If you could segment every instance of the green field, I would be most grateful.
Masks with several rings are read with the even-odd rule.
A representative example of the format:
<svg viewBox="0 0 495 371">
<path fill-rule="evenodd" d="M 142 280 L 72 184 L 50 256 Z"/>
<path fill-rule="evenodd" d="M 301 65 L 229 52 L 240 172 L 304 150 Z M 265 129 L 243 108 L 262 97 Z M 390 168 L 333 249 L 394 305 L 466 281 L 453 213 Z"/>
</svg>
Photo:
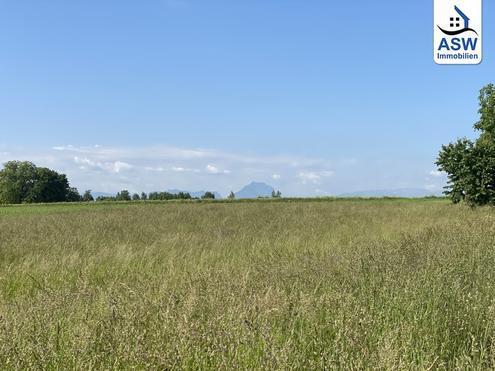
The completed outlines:
<svg viewBox="0 0 495 371">
<path fill-rule="evenodd" d="M 262 369 L 380 368 L 384 369 L 495 368 L 495 214 L 491 208 L 472 209 L 442 200 L 369 200 L 285 201 L 275 202 L 183 202 L 1 207 L 0 212 L 0 369 L 115 369 L 119 368 L 156 369 Z"/>
</svg>

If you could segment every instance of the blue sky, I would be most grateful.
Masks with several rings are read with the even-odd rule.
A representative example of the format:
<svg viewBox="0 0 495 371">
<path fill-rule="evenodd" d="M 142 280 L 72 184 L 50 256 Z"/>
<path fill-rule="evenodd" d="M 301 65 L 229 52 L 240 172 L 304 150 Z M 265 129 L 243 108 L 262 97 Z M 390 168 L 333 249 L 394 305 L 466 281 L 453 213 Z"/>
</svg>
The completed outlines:
<svg viewBox="0 0 495 371">
<path fill-rule="evenodd" d="M 494 2 L 484 1 L 484 62 L 478 66 L 435 66 L 432 56 L 432 1 L 338 1 L 280 0 L 224 1 L 190 0 L 104 1 L 5 1 L 0 7 L 0 162 L 23 158 L 67 173 L 75 187 L 111 192 L 124 188 L 149 191 L 172 188 L 195 189 L 236 190 L 251 180 L 264 181 L 290 195 L 327 195 L 366 189 L 425 188 L 437 191 L 444 185 L 445 177 L 434 172 L 434 160 L 441 145 L 462 136 L 473 137 L 472 125 L 477 119 L 477 93 L 482 86 L 494 80 Z"/>
</svg>

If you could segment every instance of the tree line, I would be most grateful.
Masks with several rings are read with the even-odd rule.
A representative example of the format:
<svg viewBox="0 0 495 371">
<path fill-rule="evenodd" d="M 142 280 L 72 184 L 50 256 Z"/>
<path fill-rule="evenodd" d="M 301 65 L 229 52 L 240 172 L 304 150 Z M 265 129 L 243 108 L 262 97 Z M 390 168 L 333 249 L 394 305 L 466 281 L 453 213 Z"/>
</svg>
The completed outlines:
<svg viewBox="0 0 495 371">
<path fill-rule="evenodd" d="M 43 167 L 39 167 L 31 162 L 25 161 L 10 161 L 4 164 L 4 168 L 0 172 L 0 204 L 44 203 L 61 202 L 81 202 L 104 201 L 126 201 L 149 200 L 183 200 L 194 199 L 189 193 L 185 192 L 174 193 L 166 192 L 152 192 L 148 194 L 144 192 L 131 194 L 128 190 L 123 190 L 117 193 L 116 196 L 100 196 L 95 199 L 92 194 L 91 190 L 87 190 L 81 195 L 75 187 L 71 187 L 65 174 L 60 174 L 53 170 Z M 200 198 L 205 199 L 215 199 L 215 193 L 208 191 Z"/>
<path fill-rule="evenodd" d="M 31 162 L 25 161 L 10 161 L 5 163 L 3 168 L 0 172 L 0 204 L 46 203 L 59 202 L 82 202 L 105 201 L 129 201 L 152 200 L 187 200 L 200 199 L 197 197 L 192 197 L 190 193 L 186 192 L 171 193 L 169 192 L 131 193 L 127 190 L 123 190 L 119 192 L 114 196 L 100 196 L 95 199 L 91 190 L 87 190 L 81 195 L 75 187 L 71 187 L 65 174 L 60 174 L 53 170 L 43 167 L 39 167 Z M 215 199 L 215 193 L 207 191 L 199 198 L 204 199 Z M 278 198 L 282 197 L 280 191 L 274 191 L 271 197 Z M 236 198 L 233 191 L 227 198 L 232 199 Z"/>
<path fill-rule="evenodd" d="M 198 199 L 191 196 L 190 193 L 186 192 L 171 193 L 169 192 L 150 192 L 149 194 L 142 192 L 141 194 L 137 193 L 132 194 L 127 190 L 123 190 L 118 192 L 116 196 L 100 196 L 96 198 L 96 201 L 128 201 L 151 200 L 183 200 Z M 215 194 L 208 191 L 200 198 L 205 199 L 215 199 Z"/>
</svg>

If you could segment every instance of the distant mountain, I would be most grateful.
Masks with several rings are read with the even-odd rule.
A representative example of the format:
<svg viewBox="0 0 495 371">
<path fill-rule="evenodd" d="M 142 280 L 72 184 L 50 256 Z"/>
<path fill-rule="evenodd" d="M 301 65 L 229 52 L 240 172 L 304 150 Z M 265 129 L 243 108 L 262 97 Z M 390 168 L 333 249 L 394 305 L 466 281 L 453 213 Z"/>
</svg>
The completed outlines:
<svg viewBox="0 0 495 371">
<path fill-rule="evenodd" d="M 188 193 L 194 198 L 200 198 L 207 192 L 202 190 L 200 191 L 187 191 L 175 189 L 173 189 L 171 190 L 166 191 L 173 194 L 177 194 L 181 192 Z M 222 195 L 219 193 L 215 191 L 210 191 L 215 195 L 215 199 L 222 199 Z"/>
<path fill-rule="evenodd" d="M 239 192 L 235 193 L 236 198 L 241 199 L 246 199 L 262 197 L 271 197 L 274 188 L 264 183 L 258 182 L 253 182 L 243 187 Z"/>
<path fill-rule="evenodd" d="M 441 192 L 435 192 L 420 188 L 404 188 L 400 189 L 376 190 L 367 190 L 348 193 L 340 194 L 339 197 L 395 197 L 414 198 L 418 198 L 430 196 L 442 196 Z"/>
</svg>

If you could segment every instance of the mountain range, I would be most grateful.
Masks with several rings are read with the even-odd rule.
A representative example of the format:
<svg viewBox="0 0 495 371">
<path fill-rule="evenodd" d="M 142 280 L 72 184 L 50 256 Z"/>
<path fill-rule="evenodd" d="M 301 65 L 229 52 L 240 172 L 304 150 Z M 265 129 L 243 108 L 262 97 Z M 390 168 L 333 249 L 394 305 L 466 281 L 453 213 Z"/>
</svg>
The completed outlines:
<svg viewBox="0 0 495 371">
<path fill-rule="evenodd" d="M 418 198 L 432 196 L 442 196 L 442 193 L 438 191 L 436 192 L 421 188 L 402 188 L 398 189 L 393 189 L 371 190 L 366 190 L 341 194 L 337 197 L 395 197 L 414 198 Z"/>
</svg>

